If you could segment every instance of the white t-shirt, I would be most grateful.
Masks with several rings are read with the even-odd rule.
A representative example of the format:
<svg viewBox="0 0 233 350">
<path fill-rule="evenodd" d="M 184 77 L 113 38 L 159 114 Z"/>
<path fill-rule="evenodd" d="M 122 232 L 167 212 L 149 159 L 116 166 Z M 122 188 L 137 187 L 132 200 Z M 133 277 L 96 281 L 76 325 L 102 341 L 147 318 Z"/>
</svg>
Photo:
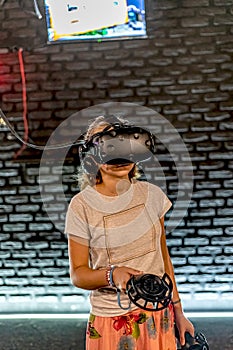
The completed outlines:
<svg viewBox="0 0 233 350">
<path fill-rule="evenodd" d="M 147 182 L 141 181 L 135 181 L 125 193 L 114 197 L 102 195 L 93 188 L 89 186 L 72 198 L 67 213 L 65 231 L 66 235 L 72 235 L 74 239 L 89 246 L 90 266 L 94 269 L 106 269 L 107 265 L 125 266 L 137 269 L 147 273 L 155 274 L 162 277 L 164 273 L 164 266 L 161 249 L 161 237 L 162 229 L 160 220 L 165 214 L 171 206 L 171 202 L 160 188 Z M 120 308 L 117 302 L 117 294 L 110 288 L 106 288 L 92 291 L 90 296 L 91 306 L 91 312 L 96 315 L 103 316 L 117 316 L 125 313 L 126 311 Z M 121 300 L 124 307 L 128 305 L 129 301 L 127 294 L 121 293 Z M 138 307 L 132 306 L 131 310 Z"/>
</svg>

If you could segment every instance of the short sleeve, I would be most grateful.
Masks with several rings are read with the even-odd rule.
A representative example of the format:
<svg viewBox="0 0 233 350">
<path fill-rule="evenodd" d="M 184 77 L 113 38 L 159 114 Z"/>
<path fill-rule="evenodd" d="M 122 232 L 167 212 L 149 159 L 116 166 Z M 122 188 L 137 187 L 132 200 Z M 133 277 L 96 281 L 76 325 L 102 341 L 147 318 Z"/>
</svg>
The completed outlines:
<svg viewBox="0 0 233 350">
<path fill-rule="evenodd" d="M 162 192 L 163 196 L 162 204 L 161 209 L 161 211 L 159 217 L 162 218 L 168 211 L 171 208 L 172 204 L 171 202 L 164 192 Z"/>
<path fill-rule="evenodd" d="M 171 208 L 172 204 L 168 197 L 167 196 L 160 187 L 157 186 L 153 184 L 149 184 L 149 190 L 151 190 L 153 194 L 153 206 L 155 209 L 159 218 L 162 218 L 168 211 Z"/>
<path fill-rule="evenodd" d="M 71 202 L 69 206 L 66 214 L 65 227 L 65 234 L 75 236 L 76 238 L 80 238 L 84 240 L 89 241 L 90 239 L 90 233 L 87 220 L 86 217 L 85 210 L 81 204 L 82 203 L 76 203 L 76 204 L 73 209 L 73 202 Z"/>
</svg>

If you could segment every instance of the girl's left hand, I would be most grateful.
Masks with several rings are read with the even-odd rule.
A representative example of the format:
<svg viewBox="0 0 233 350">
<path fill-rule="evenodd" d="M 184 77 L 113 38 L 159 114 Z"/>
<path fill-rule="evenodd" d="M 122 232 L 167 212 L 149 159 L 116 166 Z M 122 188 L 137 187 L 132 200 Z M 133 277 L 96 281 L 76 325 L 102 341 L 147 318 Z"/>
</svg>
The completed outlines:
<svg viewBox="0 0 233 350">
<path fill-rule="evenodd" d="M 179 337 L 180 337 L 179 341 L 182 346 L 185 345 L 185 332 L 191 333 L 190 334 L 193 338 L 195 330 L 193 325 L 184 315 L 182 311 L 178 310 L 174 310 L 175 314 L 175 322 L 179 332 Z"/>
</svg>

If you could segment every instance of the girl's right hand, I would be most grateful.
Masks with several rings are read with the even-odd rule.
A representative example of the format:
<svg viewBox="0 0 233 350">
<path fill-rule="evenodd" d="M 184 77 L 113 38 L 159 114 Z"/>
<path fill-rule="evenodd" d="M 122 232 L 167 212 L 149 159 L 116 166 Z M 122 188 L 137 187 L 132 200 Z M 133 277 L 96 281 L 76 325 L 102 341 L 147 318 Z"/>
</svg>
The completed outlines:
<svg viewBox="0 0 233 350">
<path fill-rule="evenodd" d="M 143 274 L 143 271 L 141 271 L 131 268 L 124 266 L 120 267 L 115 267 L 113 273 L 113 281 L 116 287 L 121 290 L 124 291 L 126 291 L 126 285 L 129 279 L 134 275 L 139 275 Z"/>
</svg>

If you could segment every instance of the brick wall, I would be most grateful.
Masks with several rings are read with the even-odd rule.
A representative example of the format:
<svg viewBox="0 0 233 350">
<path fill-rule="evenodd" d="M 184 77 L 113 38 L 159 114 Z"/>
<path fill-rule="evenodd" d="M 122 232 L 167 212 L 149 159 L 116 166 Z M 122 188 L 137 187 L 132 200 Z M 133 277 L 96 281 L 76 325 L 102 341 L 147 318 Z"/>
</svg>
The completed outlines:
<svg viewBox="0 0 233 350">
<path fill-rule="evenodd" d="M 20 9 L 18 1 L 7 0 L 0 9 L 0 84 L 1 106 L 16 129 L 23 135 L 22 106 L 22 88 L 17 49 L 23 48 L 27 87 L 28 114 L 30 137 L 34 142 L 42 144 L 46 142 L 53 130 L 69 116 L 88 107 L 107 102 L 129 102 L 144 106 L 160 113 L 177 129 L 186 145 L 193 164 L 193 192 L 187 215 L 182 220 L 179 226 L 168 235 L 168 243 L 185 309 L 232 309 L 233 233 L 232 211 L 233 205 L 233 146 L 232 142 L 233 80 L 233 0 L 174 1 L 170 0 L 147 0 L 148 39 L 94 43 L 83 43 L 59 45 L 46 45 L 45 19 L 39 20 L 28 12 L 33 10 L 31 1 L 24 0 Z M 72 287 L 69 280 L 66 237 L 62 234 L 66 205 L 57 192 L 56 184 L 61 176 L 67 202 L 78 189 L 72 177 L 78 164 L 77 157 L 73 151 L 63 165 L 51 160 L 40 167 L 41 151 L 27 149 L 15 160 L 14 155 L 20 146 L 5 126 L 0 126 L 0 184 L 1 188 L 0 207 L 0 265 L 1 269 L 0 286 L 0 302 L 2 312 L 39 311 L 80 311 L 89 309 L 87 293 Z M 160 146 L 160 164 L 167 177 L 167 193 L 175 204 L 177 190 L 177 174 L 166 150 Z M 156 168 L 147 167 L 146 176 L 151 179 L 155 178 Z M 150 126 L 153 121 L 145 116 L 138 119 L 140 123 Z M 42 200 L 39 177 L 42 181 Z M 42 1 L 38 3 L 43 14 Z M 80 125 L 86 122 L 80 119 Z"/>
</svg>

